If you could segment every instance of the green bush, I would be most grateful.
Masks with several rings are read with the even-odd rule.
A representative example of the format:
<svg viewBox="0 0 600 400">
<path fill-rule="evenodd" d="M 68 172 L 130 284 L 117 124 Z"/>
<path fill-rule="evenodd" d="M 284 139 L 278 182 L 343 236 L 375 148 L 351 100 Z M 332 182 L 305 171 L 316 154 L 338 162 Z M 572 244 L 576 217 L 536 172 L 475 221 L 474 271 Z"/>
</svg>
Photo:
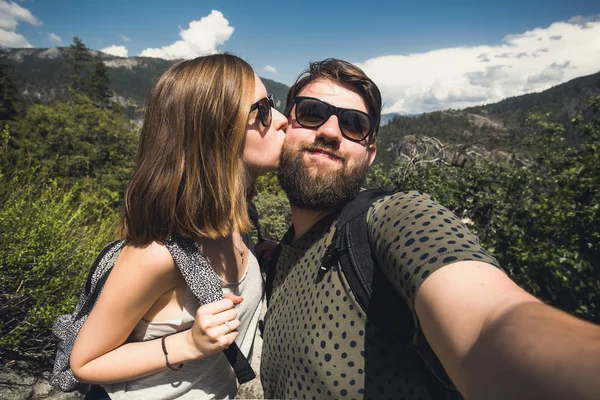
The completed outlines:
<svg viewBox="0 0 600 400">
<path fill-rule="evenodd" d="M 7 132 L 3 135 L 9 135 L 6 140 L 7 150 L 0 165 L 5 175 L 12 176 L 22 175 L 26 171 L 40 180 L 51 178 L 59 179 L 61 183 L 76 183 L 86 179 L 93 179 L 98 186 L 112 191 L 116 208 L 120 199 L 120 194 L 133 171 L 138 139 L 138 133 L 129 121 L 110 109 L 97 107 L 91 99 L 74 93 L 68 101 L 61 101 L 51 105 L 32 105 L 21 120 L 9 122 Z"/>
<path fill-rule="evenodd" d="M 535 166 L 529 169 L 505 163 L 482 162 L 472 167 L 465 168 L 427 162 L 396 162 L 387 174 L 379 167 L 369 177 L 369 185 L 409 190 L 416 189 L 430 194 L 460 217 L 481 238 L 484 248 L 494 255 L 510 276 L 526 290 L 554 306 L 594 322 L 600 322 L 600 115 L 581 125 L 581 133 L 585 140 L 581 145 L 566 147 L 561 140 L 563 128 L 560 124 L 550 123 L 545 116 L 532 115 L 528 121 L 536 133 L 538 151 Z M 590 111 L 600 112 L 600 97 L 590 103 Z"/>
<path fill-rule="evenodd" d="M 279 241 L 285 233 L 291 224 L 291 215 L 289 203 L 285 194 L 279 185 L 275 172 L 260 177 L 255 184 L 255 195 L 253 199 L 259 215 L 259 222 L 261 226 L 261 232 L 264 239 Z"/>
<path fill-rule="evenodd" d="M 55 181 L 38 186 L 14 178 L 10 181 L 0 177 L 0 196 L 2 200 L 0 208 L 0 308 L 0 348 L 25 351 L 42 351 L 50 342 L 49 331 L 54 320 L 59 314 L 72 312 L 76 300 L 80 292 L 87 273 L 95 258 L 103 246 L 113 238 L 115 214 L 101 196 L 102 192 L 81 185 L 65 188 Z"/>
</svg>

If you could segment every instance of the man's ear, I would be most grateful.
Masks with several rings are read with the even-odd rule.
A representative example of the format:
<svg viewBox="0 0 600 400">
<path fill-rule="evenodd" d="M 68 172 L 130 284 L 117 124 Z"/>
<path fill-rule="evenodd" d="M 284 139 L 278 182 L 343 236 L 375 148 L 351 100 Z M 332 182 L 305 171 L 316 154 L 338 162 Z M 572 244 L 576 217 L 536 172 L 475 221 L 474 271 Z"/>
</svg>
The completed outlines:
<svg viewBox="0 0 600 400">
<path fill-rule="evenodd" d="M 367 150 L 369 153 L 370 160 L 369 162 L 369 166 L 372 165 L 373 162 L 375 158 L 377 150 L 376 143 L 374 142 L 371 143 L 367 145 Z"/>
</svg>

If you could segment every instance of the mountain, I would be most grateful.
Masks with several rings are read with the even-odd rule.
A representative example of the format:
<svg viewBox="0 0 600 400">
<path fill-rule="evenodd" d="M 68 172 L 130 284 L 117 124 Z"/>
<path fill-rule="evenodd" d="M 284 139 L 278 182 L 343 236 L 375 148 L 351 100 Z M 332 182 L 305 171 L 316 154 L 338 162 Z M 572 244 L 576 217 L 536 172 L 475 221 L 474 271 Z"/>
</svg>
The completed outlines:
<svg viewBox="0 0 600 400">
<path fill-rule="evenodd" d="M 446 110 L 414 115 L 405 115 L 394 113 L 382 115 L 382 126 L 379 134 L 377 163 L 388 164 L 400 157 L 412 158 L 416 154 L 442 154 L 451 157 L 467 152 L 487 157 L 493 154 L 505 154 L 515 152 L 527 154 L 535 150 L 535 142 L 531 140 L 531 130 L 524 125 L 530 112 L 551 113 L 554 119 L 565 126 L 564 138 L 566 143 L 578 143 L 582 141 L 571 121 L 577 113 L 584 111 L 589 99 L 600 94 L 600 72 L 592 75 L 581 77 L 539 93 L 534 93 L 508 98 L 499 102 L 460 110 Z M 14 75 L 25 99 L 32 102 L 50 103 L 66 91 L 70 73 L 65 60 L 68 48 L 51 48 L 47 49 L 8 49 L 3 51 L 6 55 L 5 60 L 14 66 Z M 90 50 L 91 55 L 101 57 L 108 70 L 111 89 L 123 104 L 135 103 L 138 108 L 143 106 L 148 92 L 154 80 L 174 62 L 156 58 L 140 57 L 123 58 Z M 276 106 L 281 112 L 289 88 L 281 83 L 262 78 L 268 92 L 274 94 Z"/>
<path fill-rule="evenodd" d="M 572 118 L 582 109 L 581 105 L 587 103 L 587 99 L 600 94 L 600 72 L 591 75 L 580 77 L 538 93 L 532 93 L 505 99 L 497 103 L 468 108 L 464 110 L 465 112 L 488 116 L 510 122 L 522 123 L 526 119 L 528 111 L 551 112 L 555 115 L 556 119 L 563 123 L 570 123 Z"/>
<path fill-rule="evenodd" d="M 411 117 L 417 117 L 423 114 L 415 114 L 395 113 L 387 113 L 381 115 L 380 124 L 382 126 L 386 125 L 390 122 L 396 117 L 398 116 Z"/>
<path fill-rule="evenodd" d="M 34 102 L 50 103 L 66 90 L 66 86 L 70 80 L 68 67 L 65 60 L 68 48 L 63 46 L 58 48 L 5 49 L 6 62 L 14 66 L 13 73 L 25 99 Z M 154 81 L 170 66 L 176 62 L 162 59 L 145 57 L 132 57 L 126 58 L 114 56 L 89 49 L 90 55 L 100 57 L 107 68 L 110 81 L 110 88 L 121 102 L 125 103 L 131 98 L 139 107 L 145 103 L 147 95 Z M 261 78 L 269 93 L 273 93 L 276 105 L 279 110 L 283 109 L 288 88 L 286 85 L 269 79 Z"/>
<path fill-rule="evenodd" d="M 559 122 L 565 126 L 563 136 L 566 143 L 578 144 L 583 140 L 579 135 L 571 120 L 581 111 L 586 117 L 586 109 L 590 98 L 600 95 L 600 72 L 592 75 L 580 77 L 542 92 L 508 98 L 497 103 L 468 108 L 461 110 L 445 110 L 427 113 L 414 117 L 395 115 L 386 125 L 381 127 L 378 142 L 377 162 L 387 165 L 399 157 L 411 158 L 416 154 L 428 153 L 432 159 L 435 154 L 449 153 L 455 155 L 459 152 L 469 152 L 487 157 L 492 153 L 506 154 L 515 152 L 525 157 L 535 151 L 537 145 L 531 139 L 532 130 L 525 125 L 530 112 L 545 114 L 550 113 L 552 121 Z M 424 151 L 424 139 L 429 150 Z"/>
</svg>

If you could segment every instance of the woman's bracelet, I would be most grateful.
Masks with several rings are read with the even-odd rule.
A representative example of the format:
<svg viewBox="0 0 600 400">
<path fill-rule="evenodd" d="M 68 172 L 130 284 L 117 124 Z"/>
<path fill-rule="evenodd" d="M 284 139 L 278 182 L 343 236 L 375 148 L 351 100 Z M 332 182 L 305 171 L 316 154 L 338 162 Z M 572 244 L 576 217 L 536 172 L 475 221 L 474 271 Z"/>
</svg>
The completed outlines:
<svg viewBox="0 0 600 400">
<path fill-rule="evenodd" d="M 164 353 L 166 366 L 170 369 L 174 371 L 178 371 L 182 369 L 183 365 L 184 364 L 180 364 L 180 365 L 176 367 L 170 364 L 168 358 L 168 353 L 166 347 L 165 341 L 166 337 L 171 335 L 172 334 L 167 334 L 163 336 L 162 335 L 161 341 L 163 353 Z"/>
</svg>

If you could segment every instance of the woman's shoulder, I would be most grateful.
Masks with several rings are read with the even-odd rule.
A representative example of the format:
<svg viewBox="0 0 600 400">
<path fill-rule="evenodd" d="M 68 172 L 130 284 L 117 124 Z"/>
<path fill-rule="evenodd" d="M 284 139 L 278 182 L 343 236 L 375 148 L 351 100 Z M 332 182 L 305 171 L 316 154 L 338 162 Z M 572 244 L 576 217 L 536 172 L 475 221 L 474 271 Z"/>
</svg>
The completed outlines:
<svg viewBox="0 0 600 400">
<path fill-rule="evenodd" d="M 117 263 L 128 269 L 133 270 L 143 269 L 144 275 L 154 276 L 158 279 L 168 279 L 166 278 L 176 279 L 180 278 L 180 274 L 169 251 L 165 245 L 157 242 L 151 242 L 150 244 L 142 246 L 127 245 L 123 247 Z"/>
</svg>

